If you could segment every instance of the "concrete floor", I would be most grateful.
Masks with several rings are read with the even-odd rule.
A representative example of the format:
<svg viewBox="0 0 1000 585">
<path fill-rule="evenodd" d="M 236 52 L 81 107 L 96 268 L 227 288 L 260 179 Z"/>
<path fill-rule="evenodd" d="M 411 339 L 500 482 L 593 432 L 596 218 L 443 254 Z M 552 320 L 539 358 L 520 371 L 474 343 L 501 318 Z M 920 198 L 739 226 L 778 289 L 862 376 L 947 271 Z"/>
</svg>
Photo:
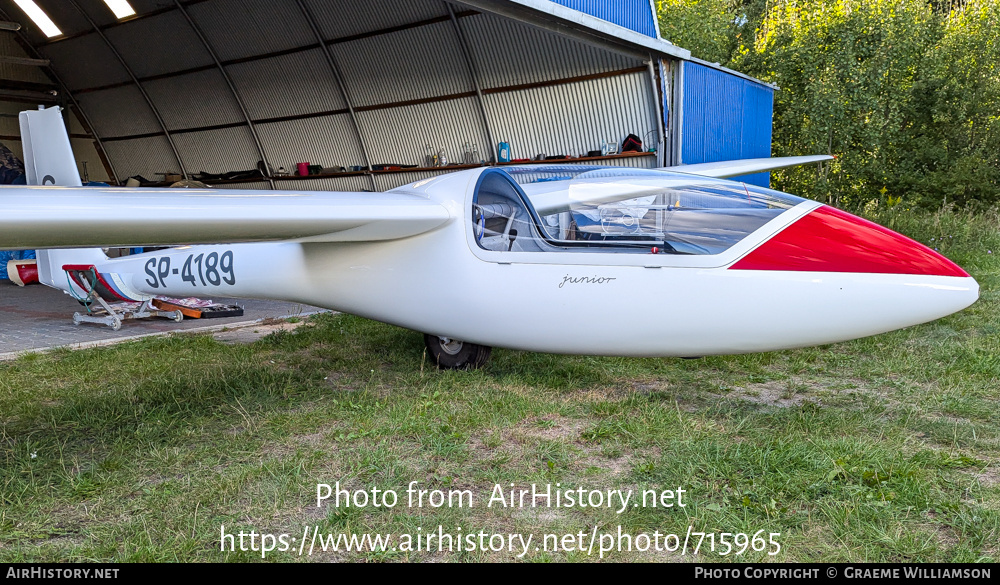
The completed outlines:
<svg viewBox="0 0 1000 585">
<path fill-rule="evenodd" d="M 169 332 L 242 327 L 249 326 L 269 318 L 284 318 L 315 313 L 323 310 L 312 306 L 275 301 L 216 298 L 211 300 L 227 304 L 237 304 L 244 307 L 244 316 L 218 319 L 186 319 L 179 324 L 167 319 L 155 318 L 125 321 L 117 333 L 106 326 L 93 324 L 73 325 L 72 314 L 84 308 L 74 299 L 60 291 L 40 285 L 19 287 L 6 280 L 0 280 L 0 359 L 11 358 L 24 351 L 45 349 L 64 346 L 79 347 L 108 344 L 143 336 L 168 334 Z"/>
</svg>

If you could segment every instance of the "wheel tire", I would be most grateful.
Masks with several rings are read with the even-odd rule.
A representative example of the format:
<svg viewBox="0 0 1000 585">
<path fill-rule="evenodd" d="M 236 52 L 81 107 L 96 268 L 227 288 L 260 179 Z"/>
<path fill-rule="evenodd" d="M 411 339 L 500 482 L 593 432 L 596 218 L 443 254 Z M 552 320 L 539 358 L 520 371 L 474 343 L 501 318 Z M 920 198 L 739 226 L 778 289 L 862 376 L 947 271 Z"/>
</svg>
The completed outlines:
<svg viewBox="0 0 1000 585">
<path fill-rule="evenodd" d="M 184 317 L 183 313 L 179 310 L 175 311 L 174 312 L 174 316 L 170 318 L 175 322 L 179 323 L 183 321 Z"/>
<path fill-rule="evenodd" d="M 110 326 L 113 331 L 118 331 L 121 329 L 123 324 L 121 320 L 117 318 L 114 318 Z"/>
<path fill-rule="evenodd" d="M 432 360 L 440 369 L 477 369 L 485 365 L 491 355 L 491 347 L 448 339 L 425 333 L 425 343 Z"/>
</svg>

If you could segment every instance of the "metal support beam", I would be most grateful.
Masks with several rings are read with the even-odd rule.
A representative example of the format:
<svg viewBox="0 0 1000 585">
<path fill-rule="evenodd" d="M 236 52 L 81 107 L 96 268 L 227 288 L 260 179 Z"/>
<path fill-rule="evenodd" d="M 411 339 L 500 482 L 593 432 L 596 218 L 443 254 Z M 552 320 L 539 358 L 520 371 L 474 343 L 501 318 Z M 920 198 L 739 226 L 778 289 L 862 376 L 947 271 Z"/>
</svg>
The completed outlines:
<svg viewBox="0 0 1000 585">
<path fill-rule="evenodd" d="M 176 7 L 182 14 L 198 37 L 203 45 L 210 55 L 229 88 L 232 95 L 239 107 L 254 141 L 260 157 L 264 164 L 265 177 L 269 183 L 271 188 L 275 189 L 275 184 L 271 174 L 271 165 L 264 150 L 255 126 L 239 93 L 211 45 L 179 0 L 174 0 Z"/>
<path fill-rule="evenodd" d="M 88 22 L 96 33 L 103 41 L 130 77 L 141 94 L 154 115 L 168 142 L 179 165 L 182 176 L 186 179 L 188 175 L 183 162 L 167 128 L 158 110 L 130 67 L 104 33 L 83 8 L 78 4 L 76 0 L 68 0 L 74 7 Z"/>
<path fill-rule="evenodd" d="M 296 0 L 301 12 L 308 23 L 316 39 L 319 44 L 337 85 L 343 100 L 346 105 L 362 156 L 364 165 L 368 169 L 373 191 L 377 190 L 368 152 L 352 102 L 338 64 L 335 59 L 327 43 L 322 36 L 316 23 L 314 16 L 302 0 Z"/>
<path fill-rule="evenodd" d="M 656 71 L 659 66 L 659 60 L 650 54 L 650 60 L 647 62 L 650 80 L 653 103 L 653 109 L 656 120 L 655 129 L 658 135 L 657 152 L 657 166 L 667 166 L 665 154 L 666 137 L 665 112 L 663 108 L 663 97 L 661 90 L 659 76 Z"/>
<path fill-rule="evenodd" d="M 6 64 L 30 66 L 47 67 L 50 65 L 50 60 L 46 59 L 37 59 L 12 56 L 0 55 L 0 63 Z"/>
<path fill-rule="evenodd" d="M 105 149 L 102 141 L 96 129 L 76 99 L 51 66 L 45 68 L 47 76 L 56 83 L 61 93 L 71 101 L 78 116 L 85 128 L 92 136 L 96 144 L 99 156 L 106 165 L 110 176 L 115 182 L 121 184 L 118 174 Z M 42 56 L 30 42 L 19 26 L 14 31 L 20 41 L 20 45 L 36 57 L 41 58 Z M 0 18 L 9 20 L 9 16 L 4 10 L 0 9 Z"/>
<path fill-rule="evenodd" d="M 59 104 L 58 96 L 49 93 L 42 93 L 29 91 L 15 90 L 8 90 L 0 89 L 0 100 L 5 100 L 24 103 L 47 104 Z"/>
<path fill-rule="evenodd" d="M 470 77 L 473 83 L 477 98 L 485 132 L 490 144 L 483 150 L 483 154 L 490 153 L 489 158 L 483 157 L 491 162 L 495 161 L 495 155 L 498 144 L 495 139 L 488 117 L 480 83 L 480 73 L 471 54 L 467 40 L 450 3 L 444 2 L 461 46 L 463 55 L 465 59 Z"/>
<path fill-rule="evenodd" d="M 0 90 L 35 91 L 56 95 L 62 88 L 56 84 L 50 83 L 31 82 L 6 78 L 0 80 Z"/>
</svg>

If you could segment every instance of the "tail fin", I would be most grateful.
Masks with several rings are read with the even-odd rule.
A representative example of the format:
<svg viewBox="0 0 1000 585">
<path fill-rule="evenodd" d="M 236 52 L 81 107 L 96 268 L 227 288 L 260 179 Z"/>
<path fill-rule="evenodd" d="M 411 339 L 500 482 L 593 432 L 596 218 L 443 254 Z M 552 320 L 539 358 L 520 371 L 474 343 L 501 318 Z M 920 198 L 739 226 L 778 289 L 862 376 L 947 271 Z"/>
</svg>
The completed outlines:
<svg viewBox="0 0 1000 585">
<path fill-rule="evenodd" d="M 67 131 L 61 113 L 61 108 L 53 108 L 24 111 L 19 114 L 27 185 L 83 186 L 81 180 Z M 40 282 L 48 286 L 65 290 L 70 287 L 62 269 L 64 264 L 97 264 L 108 259 L 100 248 L 84 249 L 40 250 L 36 253 Z"/>
<path fill-rule="evenodd" d="M 27 185 L 82 186 L 77 165 L 61 113 L 61 108 L 56 107 L 31 111 L 24 111 L 19 114 L 19 119 L 22 139 Z"/>
</svg>

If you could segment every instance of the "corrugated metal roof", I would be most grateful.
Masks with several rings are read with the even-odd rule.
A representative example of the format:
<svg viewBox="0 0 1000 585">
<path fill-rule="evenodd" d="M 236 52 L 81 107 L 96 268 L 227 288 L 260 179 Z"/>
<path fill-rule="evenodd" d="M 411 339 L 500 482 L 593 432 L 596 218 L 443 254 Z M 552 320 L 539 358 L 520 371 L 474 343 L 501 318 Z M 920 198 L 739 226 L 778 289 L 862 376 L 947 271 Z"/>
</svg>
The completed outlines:
<svg viewBox="0 0 1000 585">
<path fill-rule="evenodd" d="M 568 10 L 562 5 L 585 4 L 593 14 L 600 0 L 568 0 L 561 2 L 471 0 L 454 6 L 484 93 L 486 115 L 497 140 L 511 141 L 516 156 L 579 154 L 599 149 L 602 140 L 618 142 L 630 131 L 643 137 L 658 126 L 649 77 L 642 56 L 657 53 L 666 44 Z M 458 35 L 442 0 L 392 0 L 358 3 L 306 0 L 340 68 L 373 164 L 423 164 L 427 143 L 460 163 L 466 143 L 475 144 L 482 160 L 495 156 L 495 145 L 487 143 L 480 105 Z M 273 166 L 290 168 L 296 162 L 349 166 L 363 164 L 356 134 L 347 114 L 308 116 L 347 109 L 328 65 L 311 30 L 295 0 L 205 0 L 184 5 L 221 60 L 243 60 L 224 67 L 252 119 L 296 118 L 257 124 L 262 146 Z M 223 172 L 254 167 L 259 155 L 232 91 L 188 23 L 170 0 L 135 0 L 140 17 L 105 29 L 108 37 L 140 78 L 195 68 L 208 69 L 141 82 L 170 129 L 223 125 L 233 126 L 172 135 L 189 171 Z M 89 34 L 44 46 L 43 50 L 72 89 L 129 82 L 129 86 L 77 94 L 100 136 L 159 133 L 160 127 L 125 71 L 96 34 Z M 177 163 L 163 137 L 109 142 L 108 152 L 126 177 L 136 169 L 177 170 Z M 316 186 L 351 183 L 351 190 L 371 187 L 368 176 L 288 183 Z M 375 175 L 381 189 L 418 180 L 425 172 Z M 518 15 L 472 14 L 465 5 L 518 7 Z M 97 22 L 110 22 L 101 0 L 79 0 Z M 148 143 L 154 160 L 150 168 L 136 161 Z M 607 164 L 648 165 L 654 156 Z M 143 18 L 142 13 L 163 8 L 165 13 Z"/>
<path fill-rule="evenodd" d="M 23 160 L 23 146 L 20 140 L 0 140 L 0 142 L 6 147 L 11 150 L 16 157 Z"/>
<path fill-rule="evenodd" d="M 619 143 L 631 132 L 642 138 L 656 127 L 656 114 L 650 99 L 648 75 L 640 72 L 630 74 L 584 81 L 572 84 L 537 88 L 499 94 L 488 94 L 485 99 L 488 113 L 497 140 L 510 143 L 514 158 L 530 158 L 539 154 L 554 155 L 581 155 L 593 150 L 601 150 L 601 141 Z"/>
<path fill-rule="evenodd" d="M 175 6 L 173 0 L 129 0 L 130 3 L 139 15 L 165 8 L 172 8 Z"/>
<path fill-rule="evenodd" d="M 577 38 L 590 44 L 596 44 L 622 53 L 631 54 L 638 58 L 643 58 L 647 55 L 666 56 L 673 58 L 689 58 L 691 52 L 658 38 L 654 38 L 580 11 L 546 0 L 462 0 L 463 4 L 546 29 Z"/>
<path fill-rule="evenodd" d="M 99 26 L 104 26 L 118 22 L 117 18 L 103 0 L 76 0 L 82 10 Z M 65 10 L 66 0 L 57 3 L 62 7 L 55 10 Z"/>
<path fill-rule="evenodd" d="M 211 58 L 191 28 L 178 11 L 173 11 L 151 17 L 140 19 L 107 29 L 105 33 L 136 75 L 140 78 L 212 64 Z"/>
<path fill-rule="evenodd" d="M 423 165 L 428 143 L 434 151 L 443 149 L 450 163 L 462 161 L 465 143 L 478 144 L 481 153 L 487 143 L 476 98 L 470 97 L 442 102 L 429 103 L 379 110 L 359 112 L 358 116 L 362 134 L 365 136 L 372 164 L 412 164 Z"/>
<path fill-rule="evenodd" d="M 111 137 L 160 132 L 161 127 L 134 84 L 110 89 L 80 94 L 78 101 L 102 137 Z"/>
<path fill-rule="evenodd" d="M 239 108 L 221 74 L 216 68 L 180 76 L 154 80 L 142 84 L 159 111 L 168 129 L 172 130 L 245 121 Z"/>
<path fill-rule="evenodd" d="M 77 165 L 83 176 L 83 167 L 82 163 L 86 162 L 86 170 L 87 178 L 92 181 L 109 181 L 109 176 L 98 153 L 93 140 L 89 139 L 71 138 L 71 146 L 77 162 Z"/>
<path fill-rule="evenodd" d="M 227 184 L 225 183 L 210 186 L 214 188 L 225 189 L 258 190 L 270 190 L 270 184 L 266 181 L 260 181 L 258 182 L 244 182 Z"/>
<path fill-rule="evenodd" d="M 114 160 L 118 174 L 123 182 L 130 176 L 141 175 L 150 180 L 155 180 L 159 178 L 156 173 L 170 171 L 179 173 L 179 166 L 165 136 L 150 137 L 121 141 L 105 142 L 105 149 L 109 157 Z"/>
<path fill-rule="evenodd" d="M 656 39 L 657 33 L 655 18 L 649 0 L 550 0 L 556 3 L 583 12 Z"/>
<path fill-rule="evenodd" d="M 317 48 L 310 51 L 228 66 L 227 70 L 234 84 L 242 96 L 252 118 L 257 119 L 287 116 L 344 109 L 346 106 L 321 50 Z"/>
<path fill-rule="evenodd" d="M 431 178 L 455 171 L 448 169 L 442 169 L 438 170 L 434 170 L 400 173 L 396 174 L 384 173 L 386 174 L 377 173 L 374 175 L 375 185 L 375 189 L 379 191 L 384 191 L 426 179 Z"/>
<path fill-rule="evenodd" d="M 73 108 L 67 110 L 69 115 L 63 119 L 68 119 L 68 129 L 71 134 L 81 134 L 89 132 L 83 127 Z M 24 110 L 23 106 L 19 109 Z"/>
<path fill-rule="evenodd" d="M 299 180 L 280 181 L 276 182 L 276 188 L 281 190 L 304 191 L 347 191 L 358 192 L 372 189 L 372 183 L 370 177 L 363 175 L 354 175 L 352 176 Z"/>
<path fill-rule="evenodd" d="M 93 29 L 86 18 L 64 0 L 34 0 L 38 5 L 50 18 L 64 34 L 69 35 L 91 30 Z M 38 29 L 22 11 L 11 2 L 12 8 L 9 12 L 15 18 L 28 30 L 38 34 L 41 38 L 45 38 Z"/>
<path fill-rule="evenodd" d="M 635 157 L 614 159 L 610 159 L 599 161 L 594 161 L 593 164 L 600 166 L 607 166 L 633 168 L 646 168 L 651 169 L 657 167 L 657 157 L 653 156 L 647 156 L 645 157 Z"/>
<path fill-rule="evenodd" d="M 467 92 L 474 90 L 457 36 L 450 21 L 425 26 L 334 45 L 331 49 L 340 67 L 354 107 L 397 102 Z"/>
<path fill-rule="evenodd" d="M 244 126 L 172 135 L 173 139 L 188 171 L 193 174 L 200 172 L 221 173 L 253 169 L 257 167 L 259 155 L 248 128 Z"/>
<path fill-rule="evenodd" d="M 337 165 L 347 168 L 357 165 L 363 165 L 361 153 L 348 114 L 341 114 L 305 120 L 295 120 L 257 125 L 257 129 L 265 150 L 269 155 L 272 166 L 276 169 L 281 165 L 290 173 L 295 173 L 295 164 L 299 162 L 308 162 L 329 167 Z"/>
<path fill-rule="evenodd" d="M 16 115 L 21 111 L 27 109 L 23 104 L 12 102 L 0 101 L 0 113 L 9 114 L 14 115 L 14 118 L 9 118 L 16 121 L 17 119 Z"/>
<path fill-rule="evenodd" d="M 219 57 L 223 61 L 285 50 L 315 43 L 315 39 L 301 13 L 292 3 L 269 0 L 214 0 L 210 2 L 194 4 L 186 9 L 201 29 Z"/>
<path fill-rule="evenodd" d="M 7 80 L 15 80 L 49 84 L 51 81 L 42 71 L 40 67 L 24 65 L 17 65 L 6 63 L 0 63 L 0 78 Z M 16 41 L 16 37 L 9 33 L 4 34 L 0 34 L 0 54 L 5 56 L 22 57 L 29 57 L 22 48 Z"/>
<path fill-rule="evenodd" d="M 0 117 L 0 135 L 15 136 L 20 136 L 20 131 L 19 123 L 17 117 Z M 5 106 L 4 110 L 7 110 Z"/>
<path fill-rule="evenodd" d="M 469 39 L 471 52 L 480 72 L 480 81 L 484 89 L 496 87 L 534 83 L 624 69 L 641 65 L 641 61 L 513 21 L 489 14 L 481 14 L 461 19 L 460 24 Z"/>
<path fill-rule="evenodd" d="M 112 52 L 97 34 L 93 33 L 38 48 L 40 53 L 51 60 L 52 66 L 70 90 L 130 81 L 129 76 Z"/>
<path fill-rule="evenodd" d="M 447 10 L 442 0 L 385 0 L 377 2 L 331 2 L 327 0 L 305 0 L 305 4 L 315 16 L 317 24 L 325 39 L 330 40 L 372 32 L 435 18 L 447 17 Z"/>
</svg>

